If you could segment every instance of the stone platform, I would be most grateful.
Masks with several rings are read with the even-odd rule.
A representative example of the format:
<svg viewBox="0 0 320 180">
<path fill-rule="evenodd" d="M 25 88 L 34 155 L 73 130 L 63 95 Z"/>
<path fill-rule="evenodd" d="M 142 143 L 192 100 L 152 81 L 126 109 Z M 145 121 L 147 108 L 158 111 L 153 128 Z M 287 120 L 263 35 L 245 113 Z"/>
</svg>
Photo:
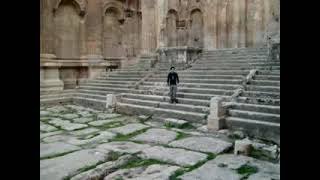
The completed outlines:
<svg viewBox="0 0 320 180">
<path fill-rule="evenodd" d="M 224 179 L 280 179 L 280 163 L 273 163 L 255 158 L 239 155 L 233 155 L 233 145 L 235 140 L 221 133 L 207 134 L 192 128 L 182 129 L 166 126 L 160 123 L 155 123 L 150 120 L 142 121 L 137 117 L 109 113 L 74 105 L 61 105 L 49 107 L 45 106 L 40 107 L 40 180 L 77 179 L 103 179 L 107 180 L 124 179 L 135 179 L 144 180 L 155 179 L 159 180 L 174 179 L 197 179 L 201 180 Z"/>
</svg>

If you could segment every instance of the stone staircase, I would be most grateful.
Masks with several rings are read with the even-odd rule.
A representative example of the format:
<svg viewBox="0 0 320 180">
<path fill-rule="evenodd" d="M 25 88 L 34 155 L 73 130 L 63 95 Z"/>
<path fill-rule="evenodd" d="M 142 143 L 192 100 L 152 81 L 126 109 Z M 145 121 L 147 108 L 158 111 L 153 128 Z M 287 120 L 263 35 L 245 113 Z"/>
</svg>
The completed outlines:
<svg viewBox="0 0 320 180">
<path fill-rule="evenodd" d="M 73 94 L 73 102 L 82 104 L 100 109 L 105 107 L 107 94 L 117 94 L 121 97 L 117 103 L 116 108 L 116 112 L 132 115 L 149 115 L 156 120 L 163 121 L 167 118 L 171 118 L 188 121 L 195 124 L 206 124 L 209 113 L 210 100 L 212 97 L 219 96 L 229 98 L 235 94 L 240 87 L 245 90 L 230 103 L 228 110 L 226 119 L 228 127 L 235 130 L 240 129 L 246 132 L 250 135 L 271 140 L 280 143 L 280 62 L 273 62 L 267 61 L 267 48 L 240 48 L 238 49 L 226 49 L 211 51 L 205 51 L 200 59 L 189 65 L 183 65 L 175 64 L 179 76 L 180 82 L 177 95 L 179 102 L 178 104 L 169 104 L 169 89 L 166 83 L 167 75 L 172 64 L 168 62 L 161 62 L 156 64 L 156 68 L 150 69 L 150 65 L 150 61 L 147 57 L 141 58 L 140 64 L 131 66 L 111 72 L 105 73 L 97 78 L 81 84 L 79 88 Z M 257 70 L 252 80 L 244 84 L 246 78 L 253 69 Z"/>
</svg>

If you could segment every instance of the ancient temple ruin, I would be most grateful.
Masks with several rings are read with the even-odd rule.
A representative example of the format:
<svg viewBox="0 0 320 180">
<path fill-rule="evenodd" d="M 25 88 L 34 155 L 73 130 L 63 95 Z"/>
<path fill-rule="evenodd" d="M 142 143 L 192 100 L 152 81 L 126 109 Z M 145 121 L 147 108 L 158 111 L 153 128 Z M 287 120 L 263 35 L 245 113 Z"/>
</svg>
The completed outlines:
<svg viewBox="0 0 320 180">
<path fill-rule="evenodd" d="M 228 180 L 243 179 L 280 179 L 280 0 L 40 0 L 40 174 L 40 179 L 46 180 L 69 179 L 182 179 L 186 180 L 197 179 L 203 180 L 222 179 Z M 166 80 L 170 66 L 175 66 L 180 78 L 177 96 L 179 103 L 170 104 Z"/>
</svg>

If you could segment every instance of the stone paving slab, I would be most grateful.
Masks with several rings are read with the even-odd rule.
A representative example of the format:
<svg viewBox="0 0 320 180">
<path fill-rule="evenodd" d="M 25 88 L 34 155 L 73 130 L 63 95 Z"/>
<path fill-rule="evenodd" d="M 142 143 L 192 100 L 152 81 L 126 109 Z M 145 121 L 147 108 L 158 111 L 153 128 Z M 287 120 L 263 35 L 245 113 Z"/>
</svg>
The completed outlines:
<svg viewBox="0 0 320 180">
<path fill-rule="evenodd" d="M 107 142 L 111 139 L 112 139 L 117 135 L 113 133 L 108 131 L 103 131 L 98 133 L 100 134 L 92 138 L 83 140 L 73 137 L 68 139 L 66 142 L 75 145 L 80 145 L 95 144 L 100 143 Z"/>
<path fill-rule="evenodd" d="M 49 121 L 49 123 L 54 125 L 55 126 L 60 126 L 71 123 L 69 120 L 63 120 L 59 118 L 51 118 L 53 119 Z"/>
<path fill-rule="evenodd" d="M 145 142 L 149 143 L 166 144 L 172 141 L 177 137 L 177 133 L 173 131 L 171 131 L 164 129 L 158 129 L 152 128 L 154 129 L 148 129 L 147 131 L 132 138 L 130 139 L 132 140 Z"/>
<path fill-rule="evenodd" d="M 67 131 L 72 131 L 82 129 L 87 127 L 89 126 L 85 124 L 73 123 L 69 123 L 61 125 L 61 129 L 63 129 Z"/>
<path fill-rule="evenodd" d="M 68 109 L 62 106 L 52 106 L 54 107 L 47 108 L 47 112 L 48 111 L 55 113 L 61 113 L 67 111 L 68 111 Z"/>
<path fill-rule="evenodd" d="M 161 165 L 155 164 L 147 167 L 142 167 L 127 169 L 121 169 L 105 177 L 104 180 L 126 179 L 135 180 L 164 180 L 169 179 L 169 178 L 173 173 L 181 167 L 169 165 Z"/>
<path fill-rule="evenodd" d="M 100 130 L 96 128 L 87 128 L 85 129 L 79 130 L 70 132 L 70 134 L 77 136 L 84 136 L 99 132 Z"/>
<path fill-rule="evenodd" d="M 175 141 L 170 143 L 169 146 L 183 148 L 195 151 L 205 152 L 217 154 L 224 152 L 232 147 L 232 143 L 227 142 L 216 138 L 206 137 L 190 137 Z"/>
<path fill-rule="evenodd" d="M 183 180 L 240 180 L 241 178 L 241 176 L 235 171 L 225 168 L 219 167 L 215 164 L 210 163 L 213 161 L 209 161 L 209 162 L 196 169 L 181 176 L 178 177 L 182 179 Z"/>
<path fill-rule="evenodd" d="M 93 121 L 93 119 L 92 118 L 82 117 L 81 118 L 77 118 L 73 119 L 73 122 L 78 123 L 87 123 Z"/>
<path fill-rule="evenodd" d="M 41 139 L 51 136 L 58 135 L 63 133 L 63 131 L 53 131 L 55 132 L 44 133 L 40 133 L 40 139 Z"/>
<path fill-rule="evenodd" d="M 46 143 L 60 142 L 64 142 L 69 141 L 67 140 L 71 138 L 71 136 L 59 134 L 57 135 L 55 135 L 43 138 L 42 141 Z"/>
<path fill-rule="evenodd" d="M 98 149 L 104 149 L 112 151 L 114 151 L 122 153 L 129 153 L 131 154 L 139 152 L 147 148 L 151 147 L 150 145 L 146 144 L 141 144 L 125 141 L 115 141 L 113 142 L 102 144 L 96 147 Z"/>
<path fill-rule="evenodd" d="M 88 118 L 93 116 L 94 115 L 87 111 L 81 111 L 77 113 L 82 116 L 83 117 L 84 117 Z"/>
<path fill-rule="evenodd" d="M 123 115 L 119 114 L 114 114 L 116 113 L 108 114 L 101 113 L 97 115 L 97 118 L 100 119 L 105 120 L 103 119 L 108 119 L 120 117 Z"/>
<path fill-rule="evenodd" d="M 144 159 L 155 159 L 157 160 L 182 166 L 192 166 L 196 164 L 197 162 L 205 160 L 207 157 L 207 155 L 202 153 L 190 151 L 182 149 L 172 148 L 168 148 L 160 146 L 153 146 L 155 147 L 148 148 L 143 150 L 141 154 L 137 155 L 140 157 Z"/>
<path fill-rule="evenodd" d="M 105 163 L 101 164 L 97 166 L 93 169 L 83 172 L 71 178 L 71 180 L 94 180 L 103 179 L 106 175 L 107 174 L 111 174 L 109 173 L 115 171 L 113 170 L 123 165 L 128 163 L 129 161 L 133 159 L 133 156 L 129 155 L 124 155 L 120 157 L 115 161 L 109 161 Z"/>
<path fill-rule="evenodd" d="M 94 165 L 98 163 L 106 161 L 107 157 L 108 157 L 108 153 L 103 152 L 93 149 L 89 149 L 91 150 L 83 150 L 75 152 L 59 157 L 53 159 L 41 160 L 40 163 L 40 180 L 60 180 L 65 178 L 69 176 L 73 176 L 79 173 L 79 169 Z"/>
<path fill-rule="evenodd" d="M 44 123 L 40 122 L 40 131 L 50 132 L 55 131 L 59 130 L 55 127 Z"/>
<path fill-rule="evenodd" d="M 41 112 L 40 110 L 40 115 L 41 117 L 45 116 L 49 116 L 51 113 L 48 111 L 42 110 Z"/>
<path fill-rule="evenodd" d="M 45 143 L 40 143 L 40 158 L 43 158 L 57 155 L 65 153 L 72 152 L 78 150 L 82 149 L 81 148 L 77 146 L 72 145 L 61 142 L 53 142 L 55 143 L 43 144 Z"/>
<path fill-rule="evenodd" d="M 130 123 L 132 124 L 127 124 L 127 125 L 115 128 L 108 129 L 112 132 L 124 135 L 127 135 L 135 132 L 146 128 L 150 126 L 148 126 L 140 123 Z"/>
<path fill-rule="evenodd" d="M 112 122 L 116 122 L 111 119 L 108 120 L 101 120 L 93 121 L 89 123 L 88 124 L 92 126 L 96 126 L 97 127 L 105 125 Z"/>
<path fill-rule="evenodd" d="M 181 179 L 186 180 L 196 179 L 205 180 L 212 180 L 212 177 L 215 177 L 216 180 L 223 178 L 228 179 L 240 179 L 244 176 L 237 174 L 236 170 L 240 168 L 245 165 L 256 167 L 259 171 L 257 173 L 250 175 L 248 179 L 254 180 L 267 178 L 268 180 L 275 179 L 280 179 L 280 167 L 278 164 L 274 164 L 269 162 L 258 160 L 250 157 L 244 156 L 239 156 L 230 154 L 218 155 L 214 160 L 209 161 L 199 168 L 187 173 L 180 177 Z"/>
<path fill-rule="evenodd" d="M 74 113 L 69 113 L 71 114 L 63 114 L 59 116 L 65 119 L 74 119 L 79 117 L 79 115 Z"/>
</svg>

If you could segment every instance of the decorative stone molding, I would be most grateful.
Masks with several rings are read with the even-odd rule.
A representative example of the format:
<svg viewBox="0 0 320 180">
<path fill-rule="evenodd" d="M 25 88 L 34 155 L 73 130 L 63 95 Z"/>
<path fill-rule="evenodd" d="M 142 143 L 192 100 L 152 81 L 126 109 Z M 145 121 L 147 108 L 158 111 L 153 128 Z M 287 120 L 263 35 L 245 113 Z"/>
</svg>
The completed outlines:
<svg viewBox="0 0 320 180">
<path fill-rule="evenodd" d="M 119 22 L 123 22 L 125 18 L 125 13 L 123 3 L 122 3 L 118 1 L 111 1 L 111 2 L 107 0 L 104 0 L 103 3 L 103 16 L 105 16 L 106 11 L 109 9 L 115 9 L 117 11 L 118 15 L 118 20 Z"/>
<path fill-rule="evenodd" d="M 72 2 L 78 7 L 79 13 L 80 16 L 84 16 L 86 14 L 87 10 L 87 0 L 73 0 Z M 59 7 L 59 4 L 60 6 L 62 0 L 56 0 L 56 2 L 53 9 L 54 13 Z"/>
</svg>

